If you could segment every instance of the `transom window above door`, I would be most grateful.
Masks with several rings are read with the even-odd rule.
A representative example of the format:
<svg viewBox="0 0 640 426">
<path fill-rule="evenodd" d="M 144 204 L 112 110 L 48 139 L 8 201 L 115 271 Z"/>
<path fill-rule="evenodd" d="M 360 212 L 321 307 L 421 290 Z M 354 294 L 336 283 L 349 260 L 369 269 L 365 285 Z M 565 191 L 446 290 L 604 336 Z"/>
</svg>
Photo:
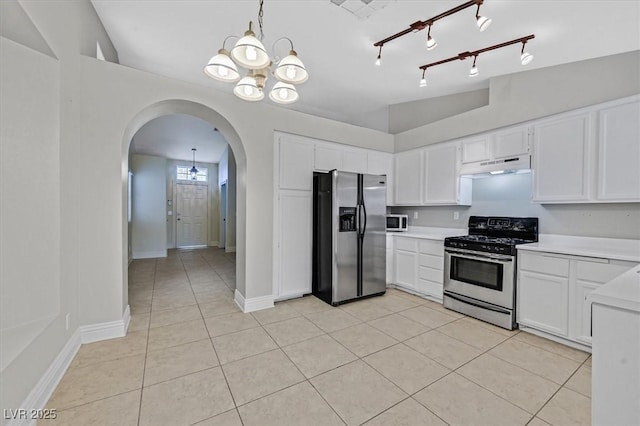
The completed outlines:
<svg viewBox="0 0 640 426">
<path fill-rule="evenodd" d="M 176 171 L 176 179 L 186 181 L 193 181 L 190 175 L 191 166 L 177 166 Z M 208 169 L 204 167 L 197 167 L 198 172 L 197 172 L 195 181 L 204 182 L 208 182 Z"/>
</svg>

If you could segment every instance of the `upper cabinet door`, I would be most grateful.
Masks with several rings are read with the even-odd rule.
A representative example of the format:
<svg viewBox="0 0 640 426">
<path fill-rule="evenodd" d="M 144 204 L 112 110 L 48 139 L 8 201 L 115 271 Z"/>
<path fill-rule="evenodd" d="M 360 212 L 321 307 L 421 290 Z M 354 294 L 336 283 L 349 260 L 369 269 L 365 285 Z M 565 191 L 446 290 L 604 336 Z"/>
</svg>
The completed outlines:
<svg viewBox="0 0 640 426">
<path fill-rule="evenodd" d="M 425 167 L 423 189 L 424 187 L 423 203 L 428 204 L 456 204 L 458 200 L 457 187 L 458 180 L 457 171 L 457 144 L 439 144 L 437 147 L 427 148 L 424 154 L 425 158 L 424 161 Z"/>
<path fill-rule="evenodd" d="M 542 202 L 560 202 L 587 201 L 589 197 L 589 165 L 591 145 L 591 113 L 582 114 L 559 118 L 542 122 L 534 126 L 534 135 L 532 168 L 534 169 L 533 190 L 533 201 Z"/>
<path fill-rule="evenodd" d="M 342 170 L 344 171 L 356 173 L 367 173 L 367 152 L 364 150 L 346 149 L 343 151 L 342 164 Z"/>
<path fill-rule="evenodd" d="M 281 189 L 312 190 L 313 180 L 314 158 L 314 145 L 305 141 L 298 141 L 284 137 L 279 137 L 279 185 Z"/>
<path fill-rule="evenodd" d="M 491 159 L 491 151 L 489 139 L 487 135 L 482 135 L 480 136 L 462 140 L 462 164 L 484 161 Z"/>
<path fill-rule="evenodd" d="M 367 156 L 367 173 L 377 175 L 387 175 L 387 194 L 386 199 L 387 205 L 393 205 L 394 203 L 393 190 L 394 186 L 393 163 L 393 154 L 389 153 L 370 151 Z"/>
<path fill-rule="evenodd" d="M 315 169 L 321 171 L 328 171 L 336 169 L 338 170 L 342 170 L 342 150 L 336 147 L 326 146 L 322 145 L 318 143 L 315 147 Z"/>
<path fill-rule="evenodd" d="M 423 156 L 422 151 L 410 151 L 396 154 L 394 163 L 395 179 L 395 200 L 396 204 L 413 205 L 417 205 L 421 204 L 422 186 L 422 166 Z"/>
<path fill-rule="evenodd" d="M 598 180 L 597 199 L 605 201 L 640 201 L 640 101 L 635 100 L 629 103 L 604 109 L 599 112 L 598 165 Z"/>
<path fill-rule="evenodd" d="M 497 159 L 513 157 L 520 155 L 525 155 L 529 153 L 529 136 L 528 127 L 519 127 L 502 130 L 497 132 L 492 135 L 493 157 Z"/>
</svg>

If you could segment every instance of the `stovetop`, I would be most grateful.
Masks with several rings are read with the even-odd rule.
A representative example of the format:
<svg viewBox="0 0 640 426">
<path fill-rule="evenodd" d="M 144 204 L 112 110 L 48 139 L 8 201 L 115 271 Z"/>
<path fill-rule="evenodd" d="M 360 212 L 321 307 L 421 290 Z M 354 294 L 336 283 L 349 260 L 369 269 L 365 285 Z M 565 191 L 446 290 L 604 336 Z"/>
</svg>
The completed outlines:
<svg viewBox="0 0 640 426">
<path fill-rule="evenodd" d="M 516 252 L 515 246 L 521 244 L 536 242 L 538 241 L 538 218 L 485 217 L 481 216 L 471 216 L 469 219 L 469 235 L 451 237 L 445 238 L 444 247 L 449 247 L 475 251 L 514 255 Z"/>
</svg>

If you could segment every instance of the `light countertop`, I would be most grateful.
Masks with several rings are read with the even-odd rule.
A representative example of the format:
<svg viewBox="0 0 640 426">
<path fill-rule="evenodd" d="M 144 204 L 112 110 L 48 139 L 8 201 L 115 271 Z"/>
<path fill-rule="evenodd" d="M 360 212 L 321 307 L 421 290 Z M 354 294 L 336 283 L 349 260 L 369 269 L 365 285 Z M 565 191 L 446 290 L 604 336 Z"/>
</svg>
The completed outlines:
<svg viewBox="0 0 640 426">
<path fill-rule="evenodd" d="M 442 241 L 447 237 L 453 236 L 468 235 L 468 228 L 451 228 L 429 227 L 410 226 L 407 232 L 387 232 L 387 235 L 391 235 L 401 237 L 421 238 L 423 239 L 438 240 Z"/>
<path fill-rule="evenodd" d="M 593 303 L 601 304 L 629 310 L 640 313 L 640 265 L 639 265 L 621 275 L 590 293 L 589 297 Z"/>
<path fill-rule="evenodd" d="M 541 234 L 537 243 L 524 244 L 516 246 L 517 250 L 546 252 L 553 253 L 570 255 L 603 258 L 635 262 L 640 262 L 640 240 L 603 238 L 583 237 L 569 236 L 546 234 Z"/>
</svg>

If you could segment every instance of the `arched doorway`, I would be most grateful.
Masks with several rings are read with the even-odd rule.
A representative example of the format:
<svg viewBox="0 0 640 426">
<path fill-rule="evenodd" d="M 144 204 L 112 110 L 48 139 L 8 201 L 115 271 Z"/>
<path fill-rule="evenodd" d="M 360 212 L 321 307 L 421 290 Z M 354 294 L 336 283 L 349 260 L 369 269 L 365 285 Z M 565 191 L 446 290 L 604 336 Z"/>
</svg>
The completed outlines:
<svg viewBox="0 0 640 426">
<path fill-rule="evenodd" d="M 235 156 L 237 182 L 236 197 L 236 298 L 242 299 L 246 293 L 245 283 L 246 259 L 246 189 L 244 185 L 246 173 L 246 154 L 241 140 L 237 132 L 226 118 L 207 106 L 195 102 L 177 99 L 161 101 L 144 108 L 130 121 L 124 133 L 122 143 L 122 159 L 121 166 L 123 207 L 122 214 L 123 269 L 122 273 L 123 285 L 123 299 L 126 305 L 128 301 L 128 252 L 129 236 L 128 227 L 129 155 L 129 148 L 132 138 L 140 128 L 150 121 L 159 117 L 174 114 L 181 114 L 190 115 L 201 119 L 218 128 L 219 132 L 224 136 Z"/>
</svg>

